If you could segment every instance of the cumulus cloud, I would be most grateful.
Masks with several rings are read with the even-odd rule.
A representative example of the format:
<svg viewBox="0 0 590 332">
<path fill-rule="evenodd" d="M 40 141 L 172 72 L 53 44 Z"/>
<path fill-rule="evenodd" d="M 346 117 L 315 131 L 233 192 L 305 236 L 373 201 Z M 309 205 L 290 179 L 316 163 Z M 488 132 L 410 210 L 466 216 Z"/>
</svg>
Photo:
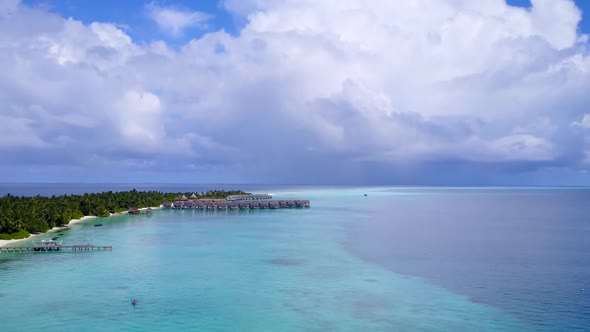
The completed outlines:
<svg viewBox="0 0 590 332">
<path fill-rule="evenodd" d="M 581 127 L 586 128 L 590 128 L 590 114 L 584 114 L 581 120 L 582 121 L 577 121 L 572 123 L 573 126 Z"/>
<path fill-rule="evenodd" d="M 146 6 L 147 11 L 151 19 L 152 19 L 157 23 L 159 27 L 173 35 L 178 35 L 188 28 L 205 28 L 207 23 L 212 17 L 211 15 L 201 12 L 184 10 L 171 7 L 160 6 L 153 2 Z"/>
<path fill-rule="evenodd" d="M 492 181 L 500 177 L 559 168 L 576 171 L 585 169 L 590 133 L 572 129 L 572 123 L 585 127 L 584 105 L 589 102 L 590 70 L 587 39 L 576 31 L 582 15 L 571 0 L 534 0 L 530 9 L 511 7 L 502 0 L 463 1 L 451 0 L 428 0 L 375 2 L 358 0 L 292 1 L 225 0 L 223 6 L 247 21 L 237 37 L 218 30 L 194 39 L 177 49 L 170 48 L 164 40 L 138 45 L 119 27 L 106 23 L 87 24 L 23 5 L 15 5 L 0 16 L 0 104 L 2 108 L 0 134 L 1 166 L 41 163 L 78 165 L 89 172 L 118 168 L 125 174 L 137 170 L 175 180 L 269 182 L 433 182 Z M 152 4 L 147 6 L 160 26 L 175 34 L 206 21 L 201 14 L 177 11 Z M 24 147 L 35 153 L 37 159 L 21 151 Z"/>
</svg>

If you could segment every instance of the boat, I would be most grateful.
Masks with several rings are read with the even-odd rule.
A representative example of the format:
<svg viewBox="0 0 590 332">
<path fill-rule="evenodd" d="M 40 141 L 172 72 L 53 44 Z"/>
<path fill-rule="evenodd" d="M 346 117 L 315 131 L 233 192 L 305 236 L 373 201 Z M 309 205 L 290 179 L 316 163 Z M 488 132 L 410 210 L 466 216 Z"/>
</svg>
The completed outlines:
<svg viewBox="0 0 590 332">
<path fill-rule="evenodd" d="M 103 224 L 99 224 L 101 223 L 93 225 L 97 227 L 103 226 Z"/>
</svg>

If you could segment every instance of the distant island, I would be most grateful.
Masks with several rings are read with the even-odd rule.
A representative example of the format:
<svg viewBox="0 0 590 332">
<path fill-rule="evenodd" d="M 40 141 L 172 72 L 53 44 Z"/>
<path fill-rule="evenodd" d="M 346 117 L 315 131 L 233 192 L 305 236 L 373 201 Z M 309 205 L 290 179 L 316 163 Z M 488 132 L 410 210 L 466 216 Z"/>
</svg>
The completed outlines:
<svg viewBox="0 0 590 332">
<path fill-rule="evenodd" d="M 148 191 L 144 192 L 135 190 L 120 192 L 108 192 L 79 195 L 66 195 L 47 197 L 42 196 L 28 197 L 17 197 L 9 194 L 0 198 L 0 240 L 23 239 L 29 237 L 31 233 L 39 233 L 46 232 L 52 228 L 66 226 L 73 220 L 82 218 L 86 216 L 107 217 L 112 214 L 124 212 L 131 208 L 141 208 L 159 206 L 166 201 L 174 201 L 179 197 L 188 195 L 201 199 L 224 199 L 229 196 L 250 194 L 240 190 L 232 191 L 215 190 L 198 194 L 192 193 L 165 193 L 154 191 Z"/>
</svg>

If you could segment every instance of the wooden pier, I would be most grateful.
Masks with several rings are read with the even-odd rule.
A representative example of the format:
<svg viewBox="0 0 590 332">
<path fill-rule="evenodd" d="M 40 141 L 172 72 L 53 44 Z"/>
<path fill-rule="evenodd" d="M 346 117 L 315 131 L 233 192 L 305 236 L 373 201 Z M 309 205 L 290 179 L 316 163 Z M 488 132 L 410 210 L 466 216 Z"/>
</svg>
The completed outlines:
<svg viewBox="0 0 590 332">
<path fill-rule="evenodd" d="M 43 240 L 39 242 L 33 241 L 33 246 L 19 247 L 16 246 L 12 247 L 0 247 L 0 253 L 5 252 L 17 253 L 30 252 L 53 252 L 68 251 L 72 252 L 93 251 L 112 251 L 112 246 L 99 246 L 91 244 L 89 240 L 76 240 L 76 244 L 70 245 L 62 245 L 61 241 L 59 242 L 52 240 Z"/>
<path fill-rule="evenodd" d="M 206 198 L 199 198 L 193 193 L 189 198 L 184 195 L 180 196 L 173 202 L 164 202 L 161 206 L 165 209 L 186 209 L 209 210 L 238 210 L 261 209 L 276 209 L 299 208 L 310 208 L 310 200 L 273 200 L 271 194 L 255 194 L 231 195 L 224 199 Z"/>
<path fill-rule="evenodd" d="M 231 195 L 226 198 L 227 201 L 242 201 L 261 200 L 267 200 L 272 199 L 272 195 L 268 194 L 251 194 L 247 195 Z"/>
<path fill-rule="evenodd" d="M 39 247 L 41 246 L 18 247 L 0 247 L 0 252 L 22 253 L 25 252 L 47 252 L 70 251 L 76 252 L 83 251 L 112 251 L 112 246 L 81 245 L 61 245 L 57 246 L 47 246 Z"/>
<path fill-rule="evenodd" d="M 163 203 L 163 207 L 166 209 L 186 209 L 209 210 L 238 210 L 261 209 L 276 209 L 299 208 L 310 208 L 310 200 L 274 200 L 257 198 L 251 200 L 243 199 L 239 200 L 213 199 L 189 199 Z"/>
</svg>

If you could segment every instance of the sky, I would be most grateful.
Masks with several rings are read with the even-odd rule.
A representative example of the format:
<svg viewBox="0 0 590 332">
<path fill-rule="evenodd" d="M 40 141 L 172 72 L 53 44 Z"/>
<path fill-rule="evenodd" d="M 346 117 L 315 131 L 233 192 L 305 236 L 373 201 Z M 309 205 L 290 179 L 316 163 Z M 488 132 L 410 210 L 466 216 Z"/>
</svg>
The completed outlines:
<svg viewBox="0 0 590 332">
<path fill-rule="evenodd" d="M 0 182 L 145 182 L 394 185 L 590 185 L 590 0 L 430 0 L 390 1 L 342 0 L 168 0 L 164 1 L 116 0 L 1 0 L 0 11 Z"/>
</svg>

